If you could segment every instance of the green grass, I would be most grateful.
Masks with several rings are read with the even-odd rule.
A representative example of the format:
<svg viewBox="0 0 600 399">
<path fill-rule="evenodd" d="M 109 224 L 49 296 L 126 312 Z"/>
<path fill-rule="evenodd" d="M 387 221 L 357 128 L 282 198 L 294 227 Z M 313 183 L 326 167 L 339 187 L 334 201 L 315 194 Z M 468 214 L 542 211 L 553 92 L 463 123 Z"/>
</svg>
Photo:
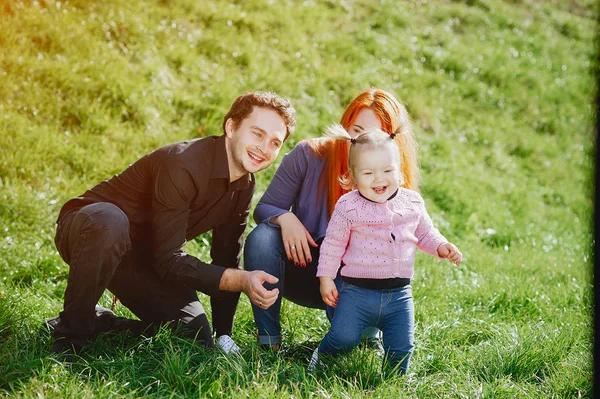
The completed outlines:
<svg viewBox="0 0 600 399">
<path fill-rule="evenodd" d="M 592 282 L 591 263 L 595 72 L 598 67 L 598 3 L 588 0 L 535 2 L 525 0 L 401 1 L 194 1 L 30 1 L 2 0 L 0 10 L 0 396 L 33 397 L 444 397 L 485 398 L 592 397 Z M 125 335 L 104 336 L 90 345 L 90 352 L 67 366 L 50 354 L 51 338 L 39 328 L 43 320 L 60 312 L 68 271 L 53 245 L 54 221 L 62 204 L 162 144 L 219 133 L 223 115 L 236 96 L 246 91 L 268 89 L 290 98 L 298 111 L 298 132 L 286 143 L 283 154 L 303 138 L 318 136 L 327 125 L 338 120 L 347 102 L 369 85 L 389 89 L 405 102 L 415 123 L 423 178 L 422 191 L 435 224 L 462 249 L 466 261 L 459 267 L 419 254 L 415 266 L 416 348 L 409 376 L 399 377 L 383 372 L 372 352 L 361 350 L 346 355 L 332 369 L 307 374 L 307 359 L 329 327 L 324 314 L 285 303 L 283 310 L 284 346 L 279 357 L 259 351 L 254 342 L 254 324 L 248 300 L 242 296 L 233 337 L 244 347 L 243 358 L 231 361 L 215 351 L 202 348 L 167 330 L 142 340 Z M 186 245 L 190 252 L 208 261 L 209 233 Z M 258 175 L 257 202 L 274 172 L 276 165 Z M 112 298 L 107 292 L 100 301 L 108 307 Z M 132 316 L 119 304 L 117 314 Z"/>
</svg>

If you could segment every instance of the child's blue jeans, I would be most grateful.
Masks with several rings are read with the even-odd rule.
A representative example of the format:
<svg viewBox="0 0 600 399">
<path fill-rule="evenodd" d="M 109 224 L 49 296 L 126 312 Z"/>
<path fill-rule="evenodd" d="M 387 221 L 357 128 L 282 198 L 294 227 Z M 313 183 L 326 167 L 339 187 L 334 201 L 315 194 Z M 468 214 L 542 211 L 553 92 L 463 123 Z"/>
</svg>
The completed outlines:
<svg viewBox="0 0 600 399">
<path fill-rule="evenodd" d="M 333 317 L 331 328 L 320 344 L 318 349 L 319 353 L 333 355 L 357 347 L 361 338 L 361 334 L 366 327 L 371 326 L 379 328 L 383 334 L 383 344 L 387 362 L 392 368 L 399 364 L 399 372 L 403 374 L 407 371 L 414 346 L 414 305 L 411 285 L 399 288 L 382 290 L 361 288 L 346 282 L 342 281 L 338 304 Z"/>
</svg>

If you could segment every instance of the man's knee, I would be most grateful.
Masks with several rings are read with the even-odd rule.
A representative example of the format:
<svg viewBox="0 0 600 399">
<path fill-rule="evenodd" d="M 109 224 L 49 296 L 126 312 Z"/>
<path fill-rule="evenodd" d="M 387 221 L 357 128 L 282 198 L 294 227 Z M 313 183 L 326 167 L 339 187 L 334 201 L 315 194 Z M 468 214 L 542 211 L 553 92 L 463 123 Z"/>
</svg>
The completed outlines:
<svg viewBox="0 0 600 399">
<path fill-rule="evenodd" d="M 91 233 L 96 235 L 96 239 L 102 240 L 106 247 L 110 248 L 120 243 L 124 243 L 128 248 L 130 245 L 129 240 L 129 220 L 123 211 L 114 204 L 102 202 L 89 205 L 81 209 L 77 217 L 87 218 L 83 223 L 82 228 L 82 232 Z"/>
</svg>

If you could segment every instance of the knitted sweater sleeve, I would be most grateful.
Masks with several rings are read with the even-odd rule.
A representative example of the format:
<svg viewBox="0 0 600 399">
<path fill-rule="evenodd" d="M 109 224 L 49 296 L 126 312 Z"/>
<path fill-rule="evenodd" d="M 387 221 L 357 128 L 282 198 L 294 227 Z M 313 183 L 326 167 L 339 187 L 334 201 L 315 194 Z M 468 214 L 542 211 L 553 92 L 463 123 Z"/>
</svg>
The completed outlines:
<svg viewBox="0 0 600 399">
<path fill-rule="evenodd" d="M 419 221 L 414 235 L 418 238 L 417 247 L 422 251 L 433 256 L 438 257 L 437 248 L 442 244 L 449 241 L 440 233 L 438 229 L 433 226 L 433 223 L 425 207 L 424 201 L 420 197 L 419 206 L 419 210 L 420 216 Z"/>
<path fill-rule="evenodd" d="M 350 224 L 346 217 L 346 201 L 342 199 L 336 205 L 328 225 L 325 238 L 321 246 L 317 273 L 317 277 L 325 276 L 335 278 L 340 267 L 343 256 L 345 253 L 350 237 Z"/>
</svg>

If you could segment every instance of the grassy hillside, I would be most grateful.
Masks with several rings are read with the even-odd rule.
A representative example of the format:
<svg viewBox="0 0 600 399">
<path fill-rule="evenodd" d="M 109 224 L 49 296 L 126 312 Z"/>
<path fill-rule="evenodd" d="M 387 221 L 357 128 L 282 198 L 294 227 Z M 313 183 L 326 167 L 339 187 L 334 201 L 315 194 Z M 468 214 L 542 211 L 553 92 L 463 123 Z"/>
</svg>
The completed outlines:
<svg viewBox="0 0 600 399">
<path fill-rule="evenodd" d="M 513 0 L 414 1 L 332 0 L 166 1 L 0 0 L 0 367 L 0 394 L 28 397 L 219 397 L 223 396 L 274 397 L 591 397 L 591 352 L 591 229 L 594 147 L 593 102 L 596 91 L 598 4 L 590 0 L 553 1 Z M 254 344 L 254 324 L 248 300 L 244 296 L 238 309 L 234 336 L 244 347 L 243 358 L 233 361 L 166 332 L 142 340 L 120 335 L 100 338 L 86 355 L 70 366 L 59 363 L 50 353 L 51 339 L 40 330 L 41 322 L 61 311 L 68 270 L 53 245 L 54 223 L 63 202 L 116 173 L 157 146 L 184 139 L 220 133 L 222 117 L 236 96 L 250 90 L 273 90 L 292 100 L 298 112 L 298 128 L 282 153 L 304 138 L 320 135 L 324 127 L 340 118 L 345 106 L 358 92 L 371 86 L 389 89 L 405 102 L 416 126 L 423 180 L 421 189 L 430 213 L 442 232 L 462 249 L 466 261 L 457 267 L 421 254 L 415 264 L 416 349 L 410 375 L 400 378 L 383 375 L 371 351 L 358 351 L 340 359 L 340 366 L 311 376 L 306 370 L 308 358 L 329 325 L 322 313 L 286 303 L 283 309 L 285 347 L 279 356 L 263 353 Z M 188 251 L 208 261 L 210 234 L 187 244 Z M 258 175 L 257 202 L 275 170 L 275 165 Z M 117 305 L 117 314 L 131 316 L 127 309 Z M 112 297 L 106 293 L 101 303 L 108 307 Z"/>
</svg>

